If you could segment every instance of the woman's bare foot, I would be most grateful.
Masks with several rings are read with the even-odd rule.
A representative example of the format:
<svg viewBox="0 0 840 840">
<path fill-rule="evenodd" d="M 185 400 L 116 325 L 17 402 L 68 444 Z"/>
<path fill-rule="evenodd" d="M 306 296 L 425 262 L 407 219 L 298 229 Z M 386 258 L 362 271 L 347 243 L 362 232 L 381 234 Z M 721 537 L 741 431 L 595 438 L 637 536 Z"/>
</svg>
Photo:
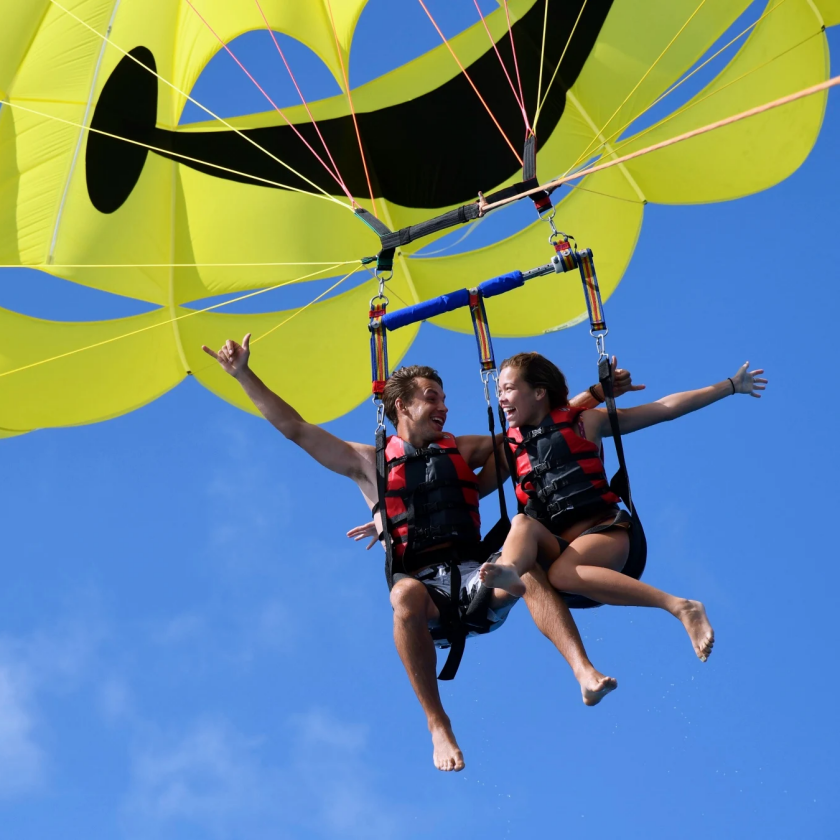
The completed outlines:
<svg viewBox="0 0 840 840">
<path fill-rule="evenodd" d="M 524 596 L 526 588 L 519 575 L 512 566 L 495 563 L 484 563 L 479 570 L 479 578 L 486 587 L 501 589 L 513 595 L 520 597 Z"/>
<path fill-rule="evenodd" d="M 705 662 L 711 654 L 714 643 L 714 632 L 706 615 L 704 606 L 701 602 L 685 599 L 675 615 L 682 623 L 689 635 L 696 654 L 701 661 Z"/>
<path fill-rule="evenodd" d="M 444 771 L 461 771 L 465 765 L 463 755 L 457 743 L 450 725 L 440 725 L 430 729 L 433 742 L 433 761 L 437 769 Z"/>
<path fill-rule="evenodd" d="M 579 680 L 580 682 L 583 703 L 588 706 L 596 706 L 609 693 L 617 688 L 618 684 L 616 679 L 602 674 L 593 668 L 592 670 Z"/>
</svg>

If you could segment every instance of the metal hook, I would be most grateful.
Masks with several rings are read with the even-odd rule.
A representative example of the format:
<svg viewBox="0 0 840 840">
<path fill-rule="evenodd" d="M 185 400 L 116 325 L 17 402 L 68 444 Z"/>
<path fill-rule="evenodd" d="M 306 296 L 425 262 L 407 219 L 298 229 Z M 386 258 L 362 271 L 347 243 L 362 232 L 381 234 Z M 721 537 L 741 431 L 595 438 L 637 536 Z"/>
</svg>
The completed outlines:
<svg viewBox="0 0 840 840">
<path fill-rule="evenodd" d="M 607 356 L 605 348 L 605 338 L 608 333 L 608 328 L 596 335 L 594 331 L 590 330 L 590 334 L 596 339 L 596 345 L 599 355 L 599 361 Z"/>
<path fill-rule="evenodd" d="M 495 367 L 489 370 L 481 370 L 480 375 L 484 388 L 485 399 L 489 407 L 491 405 L 490 390 L 490 382 L 494 382 L 494 394 L 498 400 L 499 393 L 498 371 Z"/>
<path fill-rule="evenodd" d="M 372 401 L 376 409 L 376 417 L 377 423 L 376 430 L 377 432 L 385 428 L 384 417 L 385 419 L 385 413 L 384 404 L 378 396 L 373 396 Z"/>
</svg>

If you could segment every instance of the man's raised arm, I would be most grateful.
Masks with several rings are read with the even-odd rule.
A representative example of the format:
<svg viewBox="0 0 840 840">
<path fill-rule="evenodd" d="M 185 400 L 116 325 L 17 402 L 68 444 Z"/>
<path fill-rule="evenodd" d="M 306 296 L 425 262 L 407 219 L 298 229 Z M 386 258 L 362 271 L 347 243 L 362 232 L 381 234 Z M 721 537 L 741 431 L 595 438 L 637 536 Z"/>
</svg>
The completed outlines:
<svg viewBox="0 0 840 840">
<path fill-rule="evenodd" d="M 323 466 L 337 473 L 351 478 L 358 483 L 365 484 L 372 482 L 373 463 L 365 454 L 370 447 L 343 441 L 316 425 L 308 422 L 290 405 L 265 385 L 249 367 L 250 346 L 250 333 L 245 336 L 241 345 L 229 339 L 218 353 L 206 346 L 201 347 L 204 351 L 217 360 L 222 368 L 236 379 L 255 406 L 286 438 L 298 445 Z"/>
</svg>

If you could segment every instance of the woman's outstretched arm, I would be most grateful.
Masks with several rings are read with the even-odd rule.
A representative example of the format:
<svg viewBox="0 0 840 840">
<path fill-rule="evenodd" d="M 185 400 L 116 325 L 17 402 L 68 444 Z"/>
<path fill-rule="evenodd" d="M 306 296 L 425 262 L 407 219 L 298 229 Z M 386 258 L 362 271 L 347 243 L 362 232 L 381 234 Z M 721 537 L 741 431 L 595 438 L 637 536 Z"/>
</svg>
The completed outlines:
<svg viewBox="0 0 840 840">
<path fill-rule="evenodd" d="M 705 407 L 734 394 L 746 394 L 759 399 L 768 381 L 759 376 L 764 373 L 763 369 L 748 371 L 749 362 L 745 362 L 735 375 L 705 388 L 673 394 L 642 406 L 618 410 L 619 425 L 622 435 L 672 420 Z M 595 442 L 612 435 L 606 409 L 584 411 L 583 418 L 587 438 Z"/>
</svg>

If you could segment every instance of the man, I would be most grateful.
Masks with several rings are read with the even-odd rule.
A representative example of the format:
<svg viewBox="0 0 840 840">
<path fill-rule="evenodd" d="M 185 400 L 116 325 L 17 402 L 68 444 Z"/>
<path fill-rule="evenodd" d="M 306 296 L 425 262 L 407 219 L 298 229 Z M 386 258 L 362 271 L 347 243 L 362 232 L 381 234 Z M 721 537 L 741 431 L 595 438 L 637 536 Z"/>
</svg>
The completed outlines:
<svg viewBox="0 0 840 840">
<path fill-rule="evenodd" d="M 421 529 L 425 536 L 407 542 L 406 514 L 393 516 L 390 505 L 386 524 L 380 520 L 379 531 L 388 528 L 399 554 L 391 600 L 394 613 L 394 636 L 397 650 L 426 717 L 433 742 L 433 762 L 439 770 L 462 770 L 465 762 L 440 699 L 437 685 L 434 634 L 440 635 L 445 596 L 449 585 L 446 569 L 456 564 L 460 572 L 461 607 L 467 607 L 480 595 L 483 607 L 471 626 L 474 633 L 489 632 L 502 624 L 516 599 L 504 591 L 482 592 L 477 570 L 481 564 L 477 498 L 495 489 L 495 475 L 493 469 L 474 473 L 492 457 L 495 443 L 489 436 L 463 436 L 456 438 L 443 431 L 448 411 L 440 378 L 432 368 L 414 367 L 397 371 L 390 378 L 383 398 L 386 414 L 398 433 L 389 443 L 391 470 L 420 458 L 440 466 L 442 476 L 456 470 L 458 479 L 425 483 L 447 491 L 449 497 L 437 492 L 424 521 L 435 526 Z M 374 446 L 344 441 L 306 420 L 291 406 L 265 386 L 249 367 L 249 333 L 241 345 L 229 339 L 217 353 L 204 345 L 203 350 L 215 358 L 226 372 L 235 377 L 259 411 L 284 435 L 328 469 L 354 480 L 372 511 L 378 498 L 375 450 Z M 570 665 L 581 686 L 584 703 L 595 706 L 618 683 L 596 670 L 588 659 L 567 607 L 539 571 L 527 576 L 525 600 L 539 629 L 551 640 Z M 389 498 L 400 502 L 398 485 L 411 481 L 406 468 L 402 477 L 389 486 Z M 598 402 L 589 392 L 575 399 L 586 406 Z M 627 373 L 620 383 L 621 393 L 633 387 Z"/>
</svg>

